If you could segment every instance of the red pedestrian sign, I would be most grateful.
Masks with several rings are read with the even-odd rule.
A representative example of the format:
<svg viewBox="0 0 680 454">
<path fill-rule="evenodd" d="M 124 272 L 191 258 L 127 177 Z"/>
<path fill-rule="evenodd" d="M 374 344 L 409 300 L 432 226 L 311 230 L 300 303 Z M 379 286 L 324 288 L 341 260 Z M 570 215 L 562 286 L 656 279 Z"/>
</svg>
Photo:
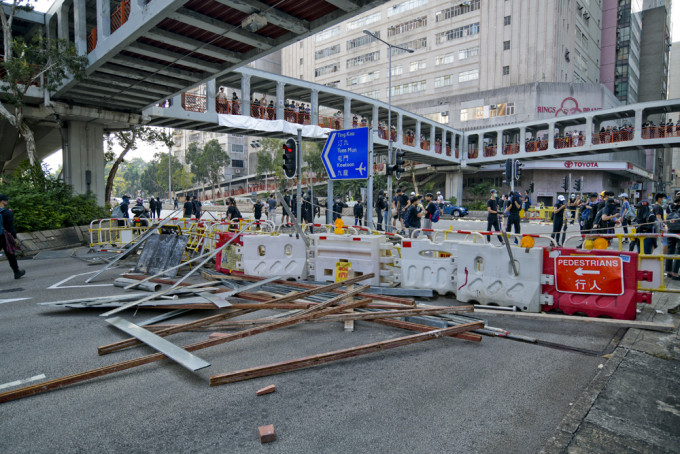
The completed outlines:
<svg viewBox="0 0 680 454">
<path fill-rule="evenodd" d="M 604 295 L 620 295 L 624 294 L 623 279 L 623 261 L 621 257 L 615 256 L 587 256 L 560 256 L 555 258 L 555 274 L 557 291 L 565 293 L 595 294 Z"/>
</svg>

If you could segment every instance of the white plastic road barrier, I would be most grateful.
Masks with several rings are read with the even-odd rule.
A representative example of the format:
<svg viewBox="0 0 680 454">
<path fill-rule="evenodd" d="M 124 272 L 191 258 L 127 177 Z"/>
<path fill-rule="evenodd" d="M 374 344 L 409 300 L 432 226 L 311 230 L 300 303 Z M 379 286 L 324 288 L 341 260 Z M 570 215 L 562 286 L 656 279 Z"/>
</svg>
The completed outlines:
<svg viewBox="0 0 680 454">
<path fill-rule="evenodd" d="M 364 235 L 330 234 L 323 233 L 310 235 L 309 266 L 310 273 L 316 281 L 335 282 L 338 269 L 342 268 L 342 264 L 349 262 L 349 271 L 355 275 L 362 275 L 368 273 L 374 273 L 375 277 L 365 282 L 374 285 L 390 286 L 394 284 L 395 278 L 394 262 L 398 253 L 384 235 Z"/>
<path fill-rule="evenodd" d="M 515 262 L 519 275 L 515 276 L 508 254 L 505 249 L 486 244 L 480 244 L 458 243 L 456 255 L 457 263 L 457 300 L 463 302 L 475 302 L 481 304 L 494 304 L 500 306 L 515 306 L 522 311 L 539 312 L 543 300 L 541 296 L 541 281 L 543 254 L 543 248 L 526 249 L 512 246 Z"/>
<path fill-rule="evenodd" d="M 449 293 L 455 294 L 457 290 L 457 270 L 458 266 L 455 257 L 459 242 L 453 241 L 446 241 L 439 243 L 435 243 L 427 239 L 403 239 L 401 245 L 401 258 L 395 261 L 400 270 L 396 277 L 401 287 L 412 289 L 431 289 L 441 295 Z"/>
<path fill-rule="evenodd" d="M 280 274 L 283 278 L 293 278 L 299 280 L 306 279 L 308 274 L 307 267 L 307 255 L 305 243 L 301 238 L 297 238 L 293 235 L 284 234 L 282 235 L 242 235 L 243 246 L 237 247 L 235 252 L 241 256 L 240 262 L 236 264 L 238 269 L 242 269 L 245 274 L 254 276 L 267 277 Z"/>
</svg>

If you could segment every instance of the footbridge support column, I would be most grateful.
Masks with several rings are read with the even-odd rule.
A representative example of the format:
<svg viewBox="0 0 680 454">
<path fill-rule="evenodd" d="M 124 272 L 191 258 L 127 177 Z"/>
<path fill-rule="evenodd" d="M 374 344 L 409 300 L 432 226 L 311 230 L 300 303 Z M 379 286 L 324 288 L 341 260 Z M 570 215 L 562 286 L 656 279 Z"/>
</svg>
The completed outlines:
<svg viewBox="0 0 680 454">
<path fill-rule="evenodd" d="M 447 172 L 446 177 L 445 198 L 448 199 L 452 197 L 456 197 L 456 204 L 462 204 L 463 188 L 463 174 L 462 170 L 456 170 L 458 171 Z"/>
<path fill-rule="evenodd" d="M 104 197 L 106 178 L 104 170 L 105 164 L 103 144 L 103 126 L 98 124 L 79 121 L 69 121 L 66 125 L 66 139 L 67 143 L 63 144 L 63 163 L 64 181 L 72 186 L 76 194 L 85 194 L 89 191 L 94 194 L 98 205 L 103 206 L 105 202 Z"/>
</svg>

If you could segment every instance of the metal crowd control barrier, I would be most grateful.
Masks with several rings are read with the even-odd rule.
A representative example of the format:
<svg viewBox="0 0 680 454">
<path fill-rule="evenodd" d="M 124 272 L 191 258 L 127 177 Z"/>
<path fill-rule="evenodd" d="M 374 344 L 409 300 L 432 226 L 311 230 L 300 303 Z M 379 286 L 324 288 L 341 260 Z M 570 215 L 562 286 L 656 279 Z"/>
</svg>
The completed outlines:
<svg viewBox="0 0 680 454">
<path fill-rule="evenodd" d="M 145 218 L 139 218 L 140 225 L 134 225 L 132 219 L 124 218 L 108 218 L 93 220 L 90 224 L 89 228 L 90 238 L 90 248 L 110 246 L 115 247 L 125 246 L 133 243 L 135 238 L 141 233 L 149 229 L 152 225 L 152 220 Z"/>
<path fill-rule="evenodd" d="M 553 212 L 553 207 L 530 207 L 528 213 L 525 210 L 525 218 L 530 220 L 541 221 L 551 221 L 551 217 Z"/>
</svg>

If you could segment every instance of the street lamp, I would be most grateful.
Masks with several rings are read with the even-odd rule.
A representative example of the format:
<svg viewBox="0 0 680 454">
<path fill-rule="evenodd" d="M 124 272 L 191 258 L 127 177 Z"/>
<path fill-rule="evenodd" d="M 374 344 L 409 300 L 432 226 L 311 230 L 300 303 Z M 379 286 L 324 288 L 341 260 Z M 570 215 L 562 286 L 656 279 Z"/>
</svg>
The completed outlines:
<svg viewBox="0 0 680 454">
<path fill-rule="evenodd" d="M 363 33 L 387 45 L 388 47 L 388 132 L 388 156 L 387 163 L 388 169 L 392 164 L 393 157 L 391 127 L 391 109 L 392 105 L 391 100 L 391 92 L 392 86 L 391 82 L 392 56 L 392 49 L 395 48 L 412 54 L 415 50 L 393 45 L 382 39 L 372 32 L 364 28 Z M 385 222 L 385 231 L 390 232 L 390 223 L 392 216 L 391 210 L 392 190 L 392 175 L 386 168 L 387 190 L 387 194 L 388 198 L 387 203 L 387 214 Z"/>
</svg>

